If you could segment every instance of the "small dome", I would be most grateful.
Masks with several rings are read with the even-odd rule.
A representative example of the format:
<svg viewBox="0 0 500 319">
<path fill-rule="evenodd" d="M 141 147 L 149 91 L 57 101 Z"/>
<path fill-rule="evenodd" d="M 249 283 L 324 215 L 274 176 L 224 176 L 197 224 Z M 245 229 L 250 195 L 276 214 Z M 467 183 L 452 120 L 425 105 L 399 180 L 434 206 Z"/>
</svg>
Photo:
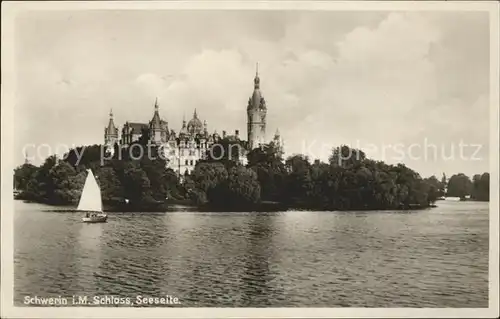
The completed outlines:
<svg viewBox="0 0 500 319">
<path fill-rule="evenodd" d="M 198 119 L 197 114 L 195 109 L 194 113 L 193 118 L 189 121 L 187 125 L 187 129 L 190 134 L 199 134 L 203 132 L 204 126 L 202 122 Z"/>
</svg>

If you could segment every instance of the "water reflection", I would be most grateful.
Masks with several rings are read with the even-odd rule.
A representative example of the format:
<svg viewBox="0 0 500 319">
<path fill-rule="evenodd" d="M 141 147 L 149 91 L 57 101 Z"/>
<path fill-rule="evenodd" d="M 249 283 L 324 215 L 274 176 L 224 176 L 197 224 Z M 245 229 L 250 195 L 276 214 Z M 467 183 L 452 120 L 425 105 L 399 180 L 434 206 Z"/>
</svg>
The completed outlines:
<svg viewBox="0 0 500 319">
<path fill-rule="evenodd" d="M 157 214 L 146 214 L 142 215 L 125 213 L 112 215 L 105 234 L 102 240 L 102 251 L 103 259 L 94 275 L 94 281 L 95 289 L 101 294 L 111 294 L 126 297 L 134 296 L 138 294 L 160 295 L 162 286 L 157 284 L 162 280 L 163 267 L 162 260 L 162 247 L 166 239 L 164 225 L 159 222 L 163 215 Z M 141 219 L 141 223 L 136 223 L 137 218 Z"/>
<path fill-rule="evenodd" d="M 103 229 L 107 224 L 93 224 L 79 223 L 79 235 L 77 239 L 77 245 L 74 246 L 78 248 L 80 257 L 78 260 L 75 260 L 75 265 L 77 269 L 76 274 L 78 281 L 78 287 L 81 287 L 81 291 L 93 290 L 94 286 L 92 286 L 88 279 L 92 277 L 101 265 L 101 261 L 103 236 Z"/>
<path fill-rule="evenodd" d="M 276 253 L 274 247 L 273 238 L 274 232 L 274 218 L 267 214 L 255 215 L 249 217 L 248 225 L 248 229 L 245 237 L 247 241 L 246 248 L 244 252 L 245 259 L 244 268 L 240 289 L 242 293 L 241 304 L 245 307 L 256 307 L 269 305 L 269 301 L 273 299 L 269 295 L 280 295 L 282 292 L 278 290 L 271 291 L 270 282 L 275 279 L 271 272 L 270 265 L 270 258 Z"/>
</svg>

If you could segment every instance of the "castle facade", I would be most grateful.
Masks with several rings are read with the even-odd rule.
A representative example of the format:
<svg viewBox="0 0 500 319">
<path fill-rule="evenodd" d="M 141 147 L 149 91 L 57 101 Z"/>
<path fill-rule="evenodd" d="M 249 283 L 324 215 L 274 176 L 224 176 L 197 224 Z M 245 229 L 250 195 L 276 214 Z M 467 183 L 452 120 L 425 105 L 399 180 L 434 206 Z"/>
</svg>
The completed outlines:
<svg viewBox="0 0 500 319">
<path fill-rule="evenodd" d="M 179 132 L 169 128 L 168 122 L 160 117 L 158 100 L 155 101 L 153 117 L 148 123 L 126 122 L 122 127 L 120 136 L 118 127 L 114 123 L 112 111 L 108 123 L 104 130 L 104 142 L 108 151 L 113 153 L 115 144 L 123 148 L 138 140 L 142 135 L 143 131 L 149 130 L 149 142 L 158 146 L 167 160 L 167 167 L 172 169 L 179 175 L 191 173 L 198 161 L 205 158 L 208 150 L 222 139 L 226 139 L 241 142 L 240 144 L 245 146 L 239 160 L 242 164 L 246 164 L 246 153 L 264 144 L 266 140 L 266 119 L 267 109 L 266 102 L 260 90 L 260 79 L 257 72 L 254 79 L 254 89 L 247 106 L 247 141 L 241 140 L 239 130 L 235 130 L 233 135 L 227 135 L 224 130 L 220 136 L 216 131 L 209 133 L 206 121 L 201 121 L 195 108 L 192 118 L 186 123 L 184 118 Z M 272 141 L 282 153 L 283 150 L 283 142 L 277 129 Z"/>
</svg>

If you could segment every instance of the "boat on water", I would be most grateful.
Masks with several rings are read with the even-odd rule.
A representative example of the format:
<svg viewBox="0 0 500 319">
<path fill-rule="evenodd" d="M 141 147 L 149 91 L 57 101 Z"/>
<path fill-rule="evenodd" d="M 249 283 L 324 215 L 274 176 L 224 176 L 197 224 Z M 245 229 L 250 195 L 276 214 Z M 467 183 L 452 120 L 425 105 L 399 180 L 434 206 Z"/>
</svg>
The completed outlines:
<svg viewBox="0 0 500 319">
<path fill-rule="evenodd" d="M 87 173 L 88 172 L 84 186 L 77 209 L 79 211 L 85 212 L 85 216 L 81 220 L 86 223 L 99 223 L 107 221 L 107 214 L 103 213 L 102 208 L 102 203 L 101 192 L 94 175 L 90 169 L 87 169 Z"/>
</svg>

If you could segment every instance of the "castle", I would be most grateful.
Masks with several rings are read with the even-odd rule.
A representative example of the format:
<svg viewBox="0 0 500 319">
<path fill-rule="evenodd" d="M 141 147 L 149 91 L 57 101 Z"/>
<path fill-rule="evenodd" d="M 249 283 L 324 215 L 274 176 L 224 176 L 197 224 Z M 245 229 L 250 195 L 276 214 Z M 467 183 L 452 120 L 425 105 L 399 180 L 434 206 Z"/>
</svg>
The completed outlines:
<svg viewBox="0 0 500 319">
<path fill-rule="evenodd" d="M 241 141 L 245 148 L 240 156 L 239 160 L 242 164 L 246 164 L 246 152 L 256 148 L 265 143 L 266 139 L 266 119 L 267 109 L 266 102 L 260 90 L 260 79 L 257 71 L 254 80 L 254 89 L 247 106 L 247 141 L 240 140 L 239 130 L 235 130 L 233 135 L 227 135 L 224 130 L 221 137 L 216 131 L 209 134 L 206 121 L 201 122 L 195 109 L 191 120 L 187 122 L 183 119 L 181 128 L 178 133 L 168 127 L 168 122 L 160 118 L 158 100 L 155 101 L 153 117 L 149 123 L 126 122 L 123 126 L 120 138 L 118 127 L 114 124 L 112 111 L 111 111 L 108 125 L 104 130 L 104 142 L 108 152 L 113 152 L 115 144 L 124 147 L 137 140 L 141 137 L 143 130 L 149 130 L 149 142 L 158 145 L 167 160 L 167 167 L 172 169 L 179 175 L 191 173 L 198 161 L 204 159 L 208 150 L 221 139 L 227 139 L 235 141 Z M 283 153 L 283 142 L 277 129 L 272 141 L 279 151 Z"/>
</svg>

